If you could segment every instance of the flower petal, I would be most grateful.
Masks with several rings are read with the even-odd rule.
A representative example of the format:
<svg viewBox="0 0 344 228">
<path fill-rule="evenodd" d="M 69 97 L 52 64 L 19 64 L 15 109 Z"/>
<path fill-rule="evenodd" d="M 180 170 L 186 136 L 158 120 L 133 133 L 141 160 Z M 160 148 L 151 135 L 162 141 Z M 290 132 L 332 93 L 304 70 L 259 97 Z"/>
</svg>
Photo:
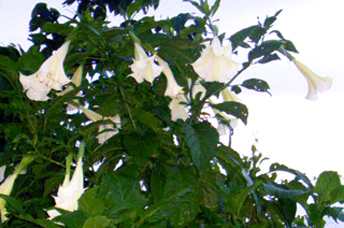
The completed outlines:
<svg viewBox="0 0 344 228">
<path fill-rule="evenodd" d="M 49 87 L 55 90 L 62 90 L 62 87 L 70 82 L 70 80 L 66 75 L 64 71 L 64 68 L 63 63 L 66 56 L 68 52 L 69 44 L 70 46 L 70 41 L 67 41 L 52 55 L 43 63 L 37 73 L 38 79 L 43 83 Z"/>
<path fill-rule="evenodd" d="M 135 59 L 134 59 L 132 64 L 129 66 L 132 72 L 133 73 L 128 76 L 135 78 L 137 82 L 137 83 L 141 83 L 145 80 L 151 83 L 155 80 L 154 79 L 160 75 L 162 70 L 160 66 L 155 63 L 155 56 L 148 57 L 141 46 L 139 44 L 135 43 Z"/>
<path fill-rule="evenodd" d="M 169 105 L 169 107 L 171 111 L 171 117 L 172 121 L 176 121 L 179 119 L 181 119 L 185 121 L 188 117 L 188 112 L 187 108 L 184 103 L 183 105 L 181 102 L 185 102 L 186 101 L 184 95 L 182 94 L 179 95 L 173 98 L 172 99 Z"/>
<path fill-rule="evenodd" d="M 210 46 L 209 43 L 202 52 L 200 57 L 192 64 L 191 64 L 194 70 L 203 80 L 211 82 L 211 81 L 215 81 L 219 82 L 224 83 L 228 82 L 232 76 L 233 72 L 237 69 L 238 64 L 231 59 L 230 51 L 228 47 L 223 47 L 217 37 L 215 37 Z"/>
<path fill-rule="evenodd" d="M 293 57 L 292 61 L 305 78 L 307 82 L 308 86 L 308 91 L 306 97 L 306 99 L 313 100 L 317 99 L 318 92 L 319 93 L 324 92 L 330 89 L 332 85 L 332 79 L 328 77 L 321 77 L 316 74 L 309 68 L 305 65 L 294 58 Z"/>
<path fill-rule="evenodd" d="M 19 79 L 20 83 L 21 83 L 26 94 L 29 99 L 36 101 L 45 101 L 49 99 L 50 98 L 46 95 L 50 92 L 51 89 L 47 86 L 39 81 L 36 74 L 34 74 L 27 76 L 20 74 Z"/>
<path fill-rule="evenodd" d="M 158 56 L 156 56 L 156 58 L 159 64 L 162 68 L 162 72 L 163 72 L 167 79 L 167 87 L 164 95 L 172 98 L 183 91 L 183 88 L 178 85 L 175 79 L 171 69 L 168 64 L 168 63 Z"/>
</svg>

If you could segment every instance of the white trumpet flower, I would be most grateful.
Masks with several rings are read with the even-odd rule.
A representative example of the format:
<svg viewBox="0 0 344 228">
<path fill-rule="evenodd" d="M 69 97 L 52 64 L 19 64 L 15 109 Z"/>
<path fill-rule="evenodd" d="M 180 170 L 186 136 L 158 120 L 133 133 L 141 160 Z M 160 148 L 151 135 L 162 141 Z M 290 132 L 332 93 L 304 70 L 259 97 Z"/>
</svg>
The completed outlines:
<svg viewBox="0 0 344 228">
<path fill-rule="evenodd" d="M 330 89 L 332 85 L 332 79 L 328 77 L 320 77 L 309 68 L 294 58 L 293 57 L 291 61 L 292 61 L 305 78 L 307 82 L 308 86 L 308 91 L 306 97 L 306 99 L 312 100 L 316 100 L 318 96 L 318 93 L 325 92 L 325 91 Z"/>
<path fill-rule="evenodd" d="M 112 122 L 110 123 L 100 124 L 98 128 L 98 132 L 97 139 L 99 144 L 102 144 L 115 135 L 119 132 L 118 129 L 121 128 L 121 120 L 119 115 L 117 115 L 110 117 L 104 117 L 101 115 L 91 110 L 81 107 L 82 110 L 88 119 L 89 119 L 93 122 L 95 122 L 103 120 L 109 120 Z"/>
<path fill-rule="evenodd" d="M 23 87 L 26 94 L 29 99 L 37 101 L 45 101 L 49 99 L 47 95 L 50 91 L 52 89 L 60 91 L 64 85 L 70 82 L 64 71 L 63 63 L 68 51 L 70 41 L 67 41 L 51 56 L 42 64 L 38 71 L 31 75 L 26 76 L 20 73 L 19 80 Z"/>
<path fill-rule="evenodd" d="M 19 165 L 16 166 L 13 174 L 9 175 L 2 183 L 0 186 L 0 194 L 6 195 L 8 196 L 10 195 L 14 185 L 16 178 L 24 171 L 27 166 L 33 159 L 31 156 L 27 156 L 23 158 Z M 2 198 L 0 198 L 0 207 L 1 221 L 2 223 L 6 221 L 8 218 L 7 219 L 8 212 L 6 208 L 6 200 Z"/>
<path fill-rule="evenodd" d="M 178 95 L 176 94 L 182 93 L 183 89 L 183 88 L 178 85 L 175 79 L 171 69 L 168 64 L 168 63 L 158 56 L 156 56 L 157 61 L 162 68 L 162 72 L 163 72 L 167 79 L 167 87 L 164 95 L 172 98 L 176 96 Z"/>
<path fill-rule="evenodd" d="M 172 121 L 176 121 L 179 119 L 181 119 L 185 121 L 188 117 L 188 110 L 185 104 L 182 103 L 187 101 L 186 100 L 184 94 L 178 94 L 177 96 L 173 97 L 169 105 L 169 107 L 171 111 L 171 117 Z"/>
<path fill-rule="evenodd" d="M 77 162 L 75 170 L 71 179 L 70 178 L 70 169 L 72 157 L 70 155 L 67 159 L 66 166 L 67 167 L 65 177 L 62 185 L 58 189 L 57 196 L 53 196 L 55 201 L 55 208 L 57 208 L 72 212 L 78 209 L 78 201 L 84 192 L 85 190 L 84 185 L 83 164 L 82 160 L 83 156 L 84 148 L 84 144 L 81 144 Z M 60 215 L 60 212 L 55 209 L 47 210 L 48 215 L 50 220 Z"/>
<path fill-rule="evenodd" d="M 206 47 L 202 52 L 201 55 L 192 65 L 195 72 L 204 80 L 210 82 L 215 81 L 219 82 L 224 83 L 228 82 L 232 76 L 232 73 L 238 68 L 238 64 L 231 59 L 231 49 L 230 45 L 223 47 L 219 41 L 218 37 L 214 37 L 210 46 L 208 43 Z"/>
<path fill-rule="evenodd" d="M 155 78 L 159 76 L 161 74 L 162 68 L 154 62 L 155 58 L 155 56 L 148 57 L 144 50 L 139 44 L 135 43 L 135 54 L 134 52 L 135 57 L 133 62 L 134 63 L 130 65 L 130 67 L 133 73 L 128 76 L 130 76 L 134 78 L 138 83 L 142 83 L 145 80 L 151 83 L 153 82 Z"/>
</svg>

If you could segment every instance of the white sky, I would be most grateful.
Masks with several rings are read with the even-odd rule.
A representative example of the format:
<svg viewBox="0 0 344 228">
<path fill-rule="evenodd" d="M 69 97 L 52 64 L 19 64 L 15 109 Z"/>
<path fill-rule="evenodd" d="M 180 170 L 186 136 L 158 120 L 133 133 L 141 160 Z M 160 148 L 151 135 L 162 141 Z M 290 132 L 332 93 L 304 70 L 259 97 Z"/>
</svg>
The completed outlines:
<svg viewBox="0 0 344 228">
<path fill-rule="evenodd" d="M 285 59 L 271 64 L 256 66 L 242 75 L 242 79 L 257 77 L 268 81 L 272 89 L 272 97 L 263 94 L 245 93 L 239 96 L 242 101 L 250 106 L 250 115 L 248 127 L 238 126 L 233 144 L 241 152 L 247 154 L 255 136 L 259 139 L 258 149 L 272 161 L 284 163 L 291 167 L 305 171 L 309 176 L 314 176 L 325 170 L 335 170 L 344 175 L 344 153 L 341 141 L 343 136 L 344 124 L 343 118 L 344 114 L 343 102 L 344 94 L 344 70 L 343 65 L 344 41 L 344 31 L 343 26 L 344 16 L 342 12 L 344 5 L 343 0 L 223 0 L 216 18 L 221 19 L 218 23 L 221 32 L 225 32 L 228 36 L 242 28 L 256 23 L 258 17 L 263 18 L 267 15 L 273 15 L 278 9 L 284 9 L 276 24 L 275 28 L 279 29 L 287 39 L 292 40 L 300 52 L 297 57 L 313 70 L 320 75 L 333 77 L 334 81 L 333 88 L 329 91 L 319 96 L 319 100 L 310 102 L 304 99 L 307 91 L 306 82 L 303 77 L 289 61 Z M 33 0 L 0 0 L 0 44 L 6 44 L 10 42 L 27 47 L 28 25 L 31 9 L 35 3 L 40 2 Z M 157 15 L 172 16 L 179 12 L 196 12 L 195 8 L 179 0 L 161 0 L 161 4 Z M 43 0 L 50 6 L 60 9 L 62 0 Z M 72 14 L 69 12 L 64 10 L 64 14 Z"/>
</svg>

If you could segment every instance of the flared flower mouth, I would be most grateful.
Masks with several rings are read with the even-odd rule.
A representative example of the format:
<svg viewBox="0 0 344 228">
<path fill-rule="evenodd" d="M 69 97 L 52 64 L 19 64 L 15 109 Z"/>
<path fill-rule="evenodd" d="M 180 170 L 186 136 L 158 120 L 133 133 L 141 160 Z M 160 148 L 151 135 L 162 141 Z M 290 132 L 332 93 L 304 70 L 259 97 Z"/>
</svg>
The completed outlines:
<svg viewBox="0 0 344 228">
<path fill-rule="evenodd" d="M 209 82 L 214 81 L 225 83 L 229 81 L 238 67 L 237 63 L 231 59 L 231 50 L 230 46 L 222 46 L 219 39 L 215 36 L 211 44 L 207 44 L 206 48 L 202 51 L 201 55 L 192 65 L 195 72 L 204 80 Z"/>
<path fill-rule="evenodd" d="M 154 55 L 149 57 L 145 52 L 143 48 L 137 43 L 134 44 L 135 47 L 133 63 L 129 66 L 132 72 L 129 76 L 134 78 L 137 82 L 137 83 L 141 83 L 145 80 L 149 82 L 150 83 L 152 83 L 156 77 L 157 77 L 161 74 L 162 70 L 161 66 L 157 65 L 155 62 L 155 57 Z"/>
<path fill-rule="evenodd" d="M 69 84 L 70 80 L 66 75 L 64 71 L 64 65 L 63 67 L 64 60 L 68 52 L 70 41 L 67 41 L 52 55 L 47 59 L 43 63 L 36 73 L 31 74 L 33 75 L 26 76 L 20 73 L 19 80 L 23 87 L 23 89 L 29 99 L 36 101 L 45 101 L 50 98 L 47 96 L 51 89 L 61 91 L 64 85 Z"/>
<path fill-rule="evenodd" d="M 305 78 L 307 82 L 308 87 L 308 91 L 306 97 L 306 99 L 312 100 L 316 100 L 318 97 L 318 93 L 320 93 L 324 92 L 328 90 L 332 87 L 332 83 L 333 81 L 331 78 L 327 77 L 322 77 L 313 72 L 312 70 L 305 65 L 293 57 L 292 61 L 295 65 L 297 68 Z"/>
</svg>

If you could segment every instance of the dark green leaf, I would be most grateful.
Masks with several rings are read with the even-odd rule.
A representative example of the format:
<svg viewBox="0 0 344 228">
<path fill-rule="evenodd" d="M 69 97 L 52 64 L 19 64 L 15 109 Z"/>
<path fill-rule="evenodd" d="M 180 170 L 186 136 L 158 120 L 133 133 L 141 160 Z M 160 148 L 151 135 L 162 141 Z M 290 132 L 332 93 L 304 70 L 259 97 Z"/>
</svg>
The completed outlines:
<svg viewBox="0 0 344 228">
<path fill-rule="evenodd" d="M 80 210 L 91 216 L 100 215 L 102 214 L 105 208 L 105 207 L 103 200 L 98 196 L 98 188 L 96 187 L 95 187 L 88 189 L 82 196 L 78 201 L 80 209 Z"/>
<path fill-rule="evenodd" d="M 258 46 L 253 49 L 249 52 L 249 60 L 251 61 L 258 58 L 268 55 L 272 54 L 273 52 L 278 50 L 279 48 L 283 47 L 284 43 L 283 41 L 277 40 L 270 40 L 262 42 L 259 46 Z"/>
<path fill-rule="evenodd" d="M 259 63 L 263 64 L 268 63 L 275 60 L 279 60 L 281 58 L 275 53 L 271 54 L 270 54 L 263 56 L 263 58 L 258 61 Z"/>
<path fill-rule="evenodd" d="M 296 215 L 297 207 L 296 202 L 292 200 L 283 198 L 280 198 L 278 201 L 277 206 L 280 214 L 283 219 L 288 226 L 288 227 L 292 227 L 292 225 Z"/>
<path fill-rule="evenodd" d="M 333 192 L 337 190 L 341 185 L 340 178 L 337 172 L 329 171 L 325 171 L 320 174 L 318 178 L 315 186 L 314 191 L 319 194 L 319 200 L 322 202 L 334 202 L 336 199 L 333 198 Z"/>
<path fill-rule="evenodd" d="M 254 78 L 253 79 L 249 79 L 244 81 L 241 85 L 242 86 L 248 89 L 254 90 L 258 92 L 268 92 L 269 94 L 269 91 L 268 91 L 270 88 L 267 82 L 263 80 Z"/>
<path fill-rule="evenodd" d="M 218 104 L 211 105 L 215 108 L 221 111 L 223 111 L 227 113 L 228 114 L 232 115 L 237 118 L 241 119 L 243 122 L 243 123 L 247 124 L 248 112 L 248 111 L 247 107 L 243 104 L 239 103 L 240 102 L 228 101 L 230 102 L 225 102 Z"/>
<path fill-rule="evenodd" d="M 264 30 L 258 25 L 254 25 L 241 30 L 234 34 L 229 38 L 231 42 L 232 46 L 233 51 L 234 50 L 239 46 L 246 48 L 250 46 L 244 42 L 246 38 L 249 38 L 249 36 L 251 40 L 258 41 L 264 33 Z"/>
<path fill-rule="evenodd" d="M 210 159 L 214 156 L 219 136 L 217 131 L 208 123 L 200 123 L 192 125 L 188 124 L 185 125 L 184 130 L 185 135 L 187 144 L 190 149 L 193 163 L 201 170 L 203 168 L 209 166 Z"/>
<path fill-rule="evenodd" d="M 307 194 L 308 192 L 301 189 L 287 189 L 285 186 L 276 184 L 274 183 L 264 183 L 263 186 L 266 192 L 267 192 L 280 198 L 293 199 L 293 198 Z"/>
</svg>

